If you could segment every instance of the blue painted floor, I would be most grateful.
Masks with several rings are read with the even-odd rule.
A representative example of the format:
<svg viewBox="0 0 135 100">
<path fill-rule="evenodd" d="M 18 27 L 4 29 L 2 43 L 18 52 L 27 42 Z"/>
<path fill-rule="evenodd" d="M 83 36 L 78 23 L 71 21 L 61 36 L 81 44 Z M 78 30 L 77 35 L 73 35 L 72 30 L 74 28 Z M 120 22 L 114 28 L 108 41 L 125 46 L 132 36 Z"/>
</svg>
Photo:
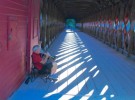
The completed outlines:
<svg viewBox="0 0 135 100">
<path fill-rule="evenodd" d="M 58 81 L 54 83 L 49 81 L 46 83 L 40 78 L 35 79 L 34 82 L 32 82 L 27 85 L 23 83 L 20 87 L 9 99 L 10 100 L 135 100 L 135 62 L 131 60 L 130 60 L 123 55 L 117 52 L 113 49 L 104 44 L 97 40 L 77 30 L 73 31 L 69 30 L 65 30 L 65 31 L 61 33 L 53 43 L 49 51 L 52 55 L 56 55 L 58 57 L 56 60 L 58 65 L 58 69 L 56 74 L 58 75 Z"/>
</svg>

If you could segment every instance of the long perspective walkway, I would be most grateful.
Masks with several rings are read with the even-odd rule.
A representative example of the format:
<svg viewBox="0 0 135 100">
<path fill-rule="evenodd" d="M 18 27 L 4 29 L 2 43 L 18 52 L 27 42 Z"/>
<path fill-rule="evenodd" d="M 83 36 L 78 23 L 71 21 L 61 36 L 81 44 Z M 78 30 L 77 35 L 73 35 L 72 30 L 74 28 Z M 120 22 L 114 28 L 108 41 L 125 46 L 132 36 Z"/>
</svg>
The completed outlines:
<svg viewBox="0 0 135 100">
<path fill-rule="evenodd" d="M 10 100 L 135 100 L 135 62 L 132 60 L 130 60 L 125 56 L 117 52 L 113 49 L 104 44 L 98 40 L 97 40 L 90 36 L 78 30 L 73 30 L 67 29 L 61 33 L 56 39 L 51 46 L 49 50 L 49 51 L 52 55 L 56 55 L 57 57 L 56 61 L 58 65 L 57 75 L 58 77 L 58 81 L 54 82 L 49 82 L 49 80 L 46 84 L 41 78 L 36 78 L 33 83 L 31 81 L 27 86 L 24 82 L 20 87 L 9 99 Z"/>
</svg>

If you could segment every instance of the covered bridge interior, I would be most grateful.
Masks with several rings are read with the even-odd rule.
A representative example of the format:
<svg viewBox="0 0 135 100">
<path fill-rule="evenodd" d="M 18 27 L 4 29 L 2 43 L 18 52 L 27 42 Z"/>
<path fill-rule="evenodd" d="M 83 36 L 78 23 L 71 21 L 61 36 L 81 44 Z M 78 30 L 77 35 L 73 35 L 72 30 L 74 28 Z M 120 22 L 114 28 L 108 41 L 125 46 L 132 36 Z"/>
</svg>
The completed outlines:
<svg viewBox="0 0 135 100">
<path fill-rule="evenodd" d="M 86 100 L 90 99 L 95 100 L 115 100 L 115 98 L 119 100 L 135 100 L 135 87 L 134 89 L 135 78 L 133 78 L 135 71 L 135 61 L 134 63 L 135 55 L 135 0 L 0 0 L 0 100 L 27 100 L 25 99 L 34 100 L 40 100 L 45 99 L 49 100 L 55 99 L 64 100 L 68 99 L 69 100 Z M 31 57 L 32 53 L 32 48 L 35 44 L 41 44 L 42 49 L 51 51 L 50 53 L 57 56 L 58 70 L 56 74 L 60 77 L 57 83 L 45 83 L 38 77 L 34 82 L 27 85 L 24 82 L 28 75 L 31 73 L 32 61 Z M 69 27 L 66 23 L 70 23 L 70 24 Z M 72 26 L 70 21 L 73 22 Z M 97 74 L 100 77 L 96 77 Z M 78 91 L 75 94 L 74 91 Z M 68 50 L 70 52 L 68 55 Z M 124 83 L 127 82 L 128 84 Z"/>
</svg>

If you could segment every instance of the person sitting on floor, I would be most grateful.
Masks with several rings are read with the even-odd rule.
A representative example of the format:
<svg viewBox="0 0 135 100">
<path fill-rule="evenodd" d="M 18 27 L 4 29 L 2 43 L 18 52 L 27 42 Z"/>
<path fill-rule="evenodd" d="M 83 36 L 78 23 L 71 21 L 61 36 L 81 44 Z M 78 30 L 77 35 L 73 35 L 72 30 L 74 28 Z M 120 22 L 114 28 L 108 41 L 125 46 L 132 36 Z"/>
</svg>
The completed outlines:
<svg viewBox="0 0 135 100">
<path fill-rule="evenodd" d="M 32 61 L 34 65 L 38 70 L 40 74 L 45 74 L 47 69 L 48 71 L 49 69 L 49 71 L 48 75 L 49 73 L 52 77 L 56 76 L 54 75 L 57 69 L 57 63 L 53 60 L 49 61 L 47 60 L 51 57 L 48 53 L 44 53 L 44 57 L 43 54 L 40 53 L 41 47 L 39 45 L 35 45 L 33 48 L 32 59 Z"/>
</svg>

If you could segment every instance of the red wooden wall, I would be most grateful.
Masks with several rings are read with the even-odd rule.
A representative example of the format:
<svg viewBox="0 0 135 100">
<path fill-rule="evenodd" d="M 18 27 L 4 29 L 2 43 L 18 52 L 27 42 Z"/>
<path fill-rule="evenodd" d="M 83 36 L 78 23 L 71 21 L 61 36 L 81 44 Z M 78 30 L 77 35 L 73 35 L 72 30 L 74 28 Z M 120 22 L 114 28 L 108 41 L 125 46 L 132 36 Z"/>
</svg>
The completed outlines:
<svg viewBox="0 0 135 100">
<path fill-rule="evenodd" d="M 40 0 L 0 0 L 0 100 L 6 100 L 20 85 L 22 81 L 23 81 L 27 71 L 28 70 L 30 66 L 30 62 L 31 48 L 33 45 L 38 43 L 39 23 Z"/>
</svg>

